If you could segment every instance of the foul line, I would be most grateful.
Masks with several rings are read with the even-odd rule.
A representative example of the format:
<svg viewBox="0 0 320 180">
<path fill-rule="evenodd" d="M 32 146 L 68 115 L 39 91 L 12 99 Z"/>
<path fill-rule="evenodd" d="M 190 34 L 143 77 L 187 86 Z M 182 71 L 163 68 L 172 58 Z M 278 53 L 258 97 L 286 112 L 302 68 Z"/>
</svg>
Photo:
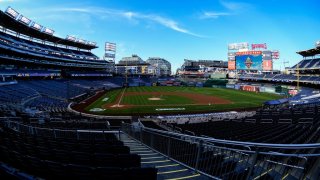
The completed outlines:
<svg viewBox="0 0 320 180">
<path fill-rule="evenodd" d="M 124 89 L 120 98 L 118 102 L 117 106 L 120 106 L 120 104 L 122 100 L 124 94 L 126 90 L 126 86 L 125 89 Z"/>
</svg>

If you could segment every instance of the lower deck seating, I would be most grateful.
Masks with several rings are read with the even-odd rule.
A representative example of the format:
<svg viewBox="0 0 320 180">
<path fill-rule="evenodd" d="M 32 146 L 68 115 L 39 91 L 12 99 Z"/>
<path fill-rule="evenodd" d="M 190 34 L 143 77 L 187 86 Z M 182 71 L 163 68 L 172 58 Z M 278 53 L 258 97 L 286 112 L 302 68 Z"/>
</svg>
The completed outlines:
<svg viewBox="0 0 320 180">
<path fill-rule="evenodd" d="M 80 140 L 69 138 L 61 138 L 57 139 L 48 137 L 38 137 L 27 134 L 20 133 L 4 127 L 0 135 L 0 161 L 6 163 L 11 166 L 38 177 L 48 179 L 68 178 L 77 179 L 156 179 L 157 170 L 154 168 L 141 168 L 141 158 L 136 154 L 130 154 L 129 148 L 120 141 L 112 134 L 106 134 L 107 136 L 102 139 L 93 139 Z"/>
</svg>

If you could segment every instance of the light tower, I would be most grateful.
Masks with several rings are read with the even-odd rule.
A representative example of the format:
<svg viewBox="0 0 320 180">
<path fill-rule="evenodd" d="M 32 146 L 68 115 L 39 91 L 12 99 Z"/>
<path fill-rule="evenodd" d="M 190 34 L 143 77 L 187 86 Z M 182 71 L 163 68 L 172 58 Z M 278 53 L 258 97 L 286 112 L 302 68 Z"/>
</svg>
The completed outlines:
<svg viewBox="0 0 320 180">
<path fill-rule="evenodd" d="M 288 65 L 289 61 L 285 61 L 283 58 L 283 64 L 284 70 L 285 72 L 286 65 L 287 63 Z"/>
<path fill-rule="evenodd" d="M 299 92 L 299 80 L 300 82 L 299 73 L 299 62 L 296 67 L 296 71 L 297 81 L 297 89 Z"/>
<path fill-rule="evenodd" d="M 128 86 L 128 68 L 127 70 L 128 61 L 126 61 L 126 65 L 125 69 L 126 73 L 125 74 L 125 78 L 126 86 Z"/>
</svg>

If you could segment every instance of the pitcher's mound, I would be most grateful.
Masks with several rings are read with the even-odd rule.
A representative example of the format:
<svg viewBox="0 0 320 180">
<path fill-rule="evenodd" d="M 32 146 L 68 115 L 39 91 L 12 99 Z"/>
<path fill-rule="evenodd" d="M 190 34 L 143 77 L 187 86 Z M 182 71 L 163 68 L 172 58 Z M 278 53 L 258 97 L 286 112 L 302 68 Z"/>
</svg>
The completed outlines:
<svg viewBox="0 0 320 180">
<path fill-rule="evenodd" d="M 148 100 L 152 101 L 156 101 L 163 100 L 165 99 L 157 98 L 148 98 Z"/>
</svg>

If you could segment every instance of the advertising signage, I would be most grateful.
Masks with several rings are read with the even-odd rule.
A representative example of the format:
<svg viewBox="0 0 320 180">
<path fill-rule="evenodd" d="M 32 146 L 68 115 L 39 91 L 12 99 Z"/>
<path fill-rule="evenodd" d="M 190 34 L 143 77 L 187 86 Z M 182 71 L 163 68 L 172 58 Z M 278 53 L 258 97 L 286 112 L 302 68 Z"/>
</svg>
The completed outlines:
<svg viewBox="0 0 320 180">
<path fill-rule="evenodd" d="M 228 45 L 228 49 L 231 50 L 247 49 L 248 49 L 249 45 L 249 43 L 247 42 L 243 42 L 241 43 L 232 43 Z"/>
<path fill-rule="evenodd" d="M 277 51 L 273 51 L 272 54 L 272 59 L 279 59 L 280 54 L 279 51 L 275 50 Z"/>
<path fill-rule="evenodd" d="M 228 61 L 228 70 L 235 70 L 236 68 L 236 61 Z"/>
<path fill-rule="evenodd" d="M 264 60 L 263 63 L 263 70 L 266 71 L 272 71 L 273 69 L 273 64 L 272 60 Z"/>
<path fill-rule="evenodd" d="M 115 58 L 115 54 L 107 53 L 105 53 L 105 57 L 108 58 Z"/>
<path fill-rule="evenodd" d="M 245 55 L 261 55 L 262 53 L 262 51 L 245 51 L 241 52 L 236 52 L 237 57 L 238 56 Z"/>
<path fill-rule="evenodd" d="M 259 49 L 267 49 L 267 47 L 266 43 L 262 43 L 264 44 L 251 44 L 251 46 L 252 50 Z"/>
</svg>

